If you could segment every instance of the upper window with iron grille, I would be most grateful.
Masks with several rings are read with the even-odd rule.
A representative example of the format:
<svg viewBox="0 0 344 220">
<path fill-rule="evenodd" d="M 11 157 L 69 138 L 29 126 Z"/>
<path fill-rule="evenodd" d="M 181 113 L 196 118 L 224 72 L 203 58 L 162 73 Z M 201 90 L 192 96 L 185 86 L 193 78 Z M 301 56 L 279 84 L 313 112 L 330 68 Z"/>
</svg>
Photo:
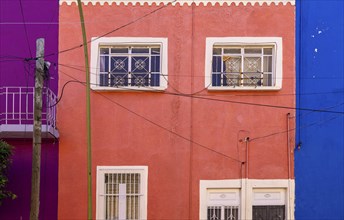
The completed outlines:
<svg viewBox="0 0 344 220">
<path fill-rule="evenodd" d="M 249 38 L 207 38 L 206 71 L 206 87 L 215 90 L 262 90 L 281 89 L 282 83 L 282 53 L 281 38 Z"/>
<path fill-rule="evenodd" d="M 100 90 L 162 90 L 167 88 L 167 39 L 159 38 L 103 38 L 97 39 L 92 48 L 97 52 L 94 54 L 92 53 L 92 65 L 95 66 L 98 73 L 91 75 L 92 88 Z"/>
<path fill-rule="evenodd" d="M 256 87 L 261 86 L 274 86 L 273 69 L 273 47 L 265 46 L 267 47 L 213 47 L 213 54 L 212 77 L 212 86 L 230 86 L 234 87 L 241 86 L 252 86 Z"/>
</svg>

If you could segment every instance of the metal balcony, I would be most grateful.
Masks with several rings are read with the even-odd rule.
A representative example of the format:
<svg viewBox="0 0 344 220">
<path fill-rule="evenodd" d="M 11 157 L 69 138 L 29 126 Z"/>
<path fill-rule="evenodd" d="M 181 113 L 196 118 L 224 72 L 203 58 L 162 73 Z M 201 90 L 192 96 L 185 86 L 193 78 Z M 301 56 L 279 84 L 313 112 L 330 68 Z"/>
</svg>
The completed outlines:
<svg viewBox="0 0 344 220">
<path fill-rule="evenodd" d="M 34 110 L 34 87 L 0 87 L 0 138 L 32 138 L 33 134 Z M 58 138 L 59 134 L 56 125 L 56 106 L 53 106 L 57 99 L 56 95 L 48 88 L 44 88 L 43 91 L 42 126 L 42 138 Z"/>
</svg>

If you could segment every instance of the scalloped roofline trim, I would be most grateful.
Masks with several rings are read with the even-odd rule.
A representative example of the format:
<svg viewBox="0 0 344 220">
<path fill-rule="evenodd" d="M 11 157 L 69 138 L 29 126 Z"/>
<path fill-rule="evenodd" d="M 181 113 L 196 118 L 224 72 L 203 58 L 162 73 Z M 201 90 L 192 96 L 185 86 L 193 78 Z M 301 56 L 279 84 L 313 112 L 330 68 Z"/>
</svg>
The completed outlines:
<svg viewBox="0 0 344 220">
<path fill-rule="evenodd" d="M 127 5 L 131 4 L 132 5 L 140 5 L 142 6 L 146 4 L 151 5 L 157 5 L 164 4 L 162 5 L 172 4 L 173 6 L 177 5 L 181 6 L 186 5 L 190 6 L 193 2 L 197 6 L 201 5 L 205 6 L 209 4 L 213 6 L 218 3 L 221 6 L 225 4 L 225 3 L 229 6 L 232 4 L 236 6 L 240 4 L 247 5 L 251 5 L 253 6 L 257 4 L 261 7 L 264 3 L 270 6 L 271 4 L 278 5 L 281 3 L 286 6 L 289 2 L 291 5 L 295 5 L 295 0 L 173 0 L 135 0 L 81 0 L 84 5 L 89 5 L 87 4 L 95 5 L 98 3 L 103 6 L 106 2 L 109 5 L 115 4 L 117 6 L 121 4 Z M 59 0 L 59 4 L 62 5 L 64 2 L 68 5 L 72 5 L 72 3 L 77 4 L 77 0 Z"/>
</svg>

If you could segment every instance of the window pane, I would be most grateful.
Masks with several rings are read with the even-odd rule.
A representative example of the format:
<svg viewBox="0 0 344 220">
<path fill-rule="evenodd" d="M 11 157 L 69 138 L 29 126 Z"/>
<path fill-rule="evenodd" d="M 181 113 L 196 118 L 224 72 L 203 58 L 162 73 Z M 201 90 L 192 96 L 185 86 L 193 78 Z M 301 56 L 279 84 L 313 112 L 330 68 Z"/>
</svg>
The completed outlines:
<svg viewBox="0 0 344 220">
<path fill-rule="evenodd" d="M 264 74 L 263 81 L 264 86 L 273 86 L 272 78 L 272 74 Z"/>
<path fill-rule="evenodd" d="M 148 73 L 149 71 L 149 57 L 138 57 L 136 56 L 131 58 L 131 72 L 136 73 Z"/>
<path fill-rule="evenodd" d="M 221 207 L 219 206 L 209 206 L 207 210 L 207 220 L 221 220 Z"/>
<path fill-rule="evenodd" d="M 108 86 L 108 74 L 100 74 L 99 86 Z"/>
<path fill-rule="evenodd" d="M 112 73 L 111 75 L 110 73 L 110 78 L 111 86 L 117 87 L 128 86 L 128 74 Z"/>
<path fill-rule="evenodd" d="M 151 72 L 155 72 L 160 73 L 160 56 L 152 56 L 151 59 Z"/>
<path fill-rule="evenodd" d="M 224 51 L 225 54 L 241 54 L 241 49 L 239 48 L 225 48 Z"/>
<path fill-rule="evenodd" d="M 223 85 L 227 86 L 231 86 L 236 87 L 234 86 L 239 86 L 241 82 L 241 74 L 239 73 L 227 73 L 223 75 Z"/>
<path fill-rule="evenodd" d="M 109 54 L 109 48 L 100 48 L 100 54 Z"/>
<path fill-rule="evenodd" d="M 238 220 L 239 218 L 239 216 L 238 207 L 230 206 L 225 206 L 224 215 L 226 216 L 224 216 L 226 220 Z"/>
<path fill-rule="evenodd" d="M 100 56 L 100 72 L 109 72 L 109 56 Z"/>
<path fill-rule="evenodd" d="M 132 220 L 140 218 L 139 208 L 140 208 L 140 194 L 139 196 L 140 188 L 140 180 L 141 176 L 137 173 L 123 173 L 119 174 L 105 174 L 105 213 L 106 219 L 118 219 L 122 214 L 122 218 L 125 214 L 127 219 L 132 219 Z M 120 210 L 121 207 L 126 209 L 124 210 Z M 121 205 L 121 202 L 124 202 L 124 205 Z M 119 190 L 120 187 L 122 191 Z"/>
<path fill-rule="evenodd" d="M 111 72 L 118 73 L 123 73 L 128 72 L 128 57 L 124 56 L 112 56 L 111 59 Z"/>
<path fill-rule="evenodd" d="M 219 73 L 213 73 L 212 76 L 212 86 L 221 86 L 221 75 L 223 74 Z"/>
<path fill-rule="evenodd" d="M 136 87 L 148 86 L 149 84 L 149 75 L 148 73 L 142 74 L 132 73 L 131 84 L 131 86 L 138 86 Z"/>
<path fill-rule="evenodd" d="M 243 73 L 243 85 L 246 86 L 255 86 L 253 87 L 261 86 L 262 84 L 262 73 L 252 72 L 247 72 Z"/>
<path fill-rule="evenodd" d="M 160 54 L 160 48 L 152 48 L 151 50 L 151 54 L 154 55 Z"/>
<path fill-rule="evenodd" d="M 221 48 L 213 48 L 213 55 L 220 55 L 222 50 Z"/>
<path fill-rule="evenodd" d="M 272 72 L 272 56 L 264 56 L 263 62 L 264 68 L 263 67 L 263 72 Z"/>
<path fill-rule="evenodd" d="M 264 55 L 272 55 L 272 48 L 264 48 Z"/>
<path fill-rule="evenodd" d="M 111 48 L 111 53 L 122 53 L 127 54 L 128 52 L 128 48 Z"/>
<path fill-rule="evenodd" d="M 268 220 L 285 220 L 285 206 L 283 205 L 281 206 L 253 206 L 253 215 L 252 213 L 253 220 L 263 220 L 261 219 Z"/>
<path fill-rule="evenodd" d="M 221 56 L 213 56 L 212 70 L 213 74 L 215 72 L 221 72 Z"/>
<path fill-rule="evenodd" d="M 237 72 L 235 73 L 241 72 L 241 57 L 237 57 L 223 56 L 224 68 L 224 72 L 228 73 Z"/>
<path fill-rule="evenodd" d="M 261 54 L 262 53 L 262 49 L 260 48 L 247 48 L 243 51 L 245 51 L 245 54 Z"/>
<path fill-rule="evenodd" d="M 149 48 L 132 48 L 132 53 L 149 53 Z"/>
<path fill-rule="evenodd" d="M 245 57 L 244 60 L 244 72 L 261 72 L 261 57 Z"/>
<path fill-rule="evenodd" d="M 151 74 L 150 85 L 151 86 L 159 86 L 160 84 L 160 74 Z"/>
<path fill-rule="evenodd" d="M 274 220 L 284 220 L 285 218 L 285 206 L 269 206 L 268 209 L 269 219 Z"/>
</svg>

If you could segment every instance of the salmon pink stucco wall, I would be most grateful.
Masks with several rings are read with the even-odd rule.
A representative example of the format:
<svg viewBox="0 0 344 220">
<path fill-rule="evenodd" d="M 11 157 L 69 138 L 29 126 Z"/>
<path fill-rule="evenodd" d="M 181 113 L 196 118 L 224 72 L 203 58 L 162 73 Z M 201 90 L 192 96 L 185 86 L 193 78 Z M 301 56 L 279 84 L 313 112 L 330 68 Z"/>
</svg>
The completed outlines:
<svg viewBox="0 0 344 220">
<path fill-rule="evenodd" d="M 234 179 L 244 178 L 241 167 L 246 147 L 240 140 L 248 136 L 253 140 L 249 144 L 249 179 L 284 179 L 293 178 L 293 173 L 288 174 L 287 139 L 287 113 L 294 115 L 294 110 L 259 106 L 255 104 L 295 107 L 294 50 L 294 5 L 271 5 L 207 6 L 185 5 L 168 6 L 157 10 L 160 6 L 105 5 L 95 4 L 83 5 L 87 36 L 89 40 L 136 20 L 131 24 L 110 33 L 106 37 L 162 37 L 168 39 L 168 87 L 166 91 L 157 93 L 121 91 L 91 92 L 92 163 L 93 179 L 93 213 L 95 213 L 96 179 L 96 166 L 143 165 L 148 166 L 148 219 L 198 219 L 199 207 L 199 180 Z M 205 43 L 207 37 L 281 37 L 283 41 L 283 89 L 276 91 L 209 91 L 204 87 L 205 63 Z M 59 219 L 85 219 L 87 206 L 85 86 L 81 83 L 71 83 L 64 88 L 64 95 L 58 106 L 58 123 L 60 134 L 59 161 L 59 202 L 58 207 Z M 63 3 L 60 8 L 59 50 L 62 51 L 82 44 L 82 38 L 77 4 L 68 5 Z M 60 53 L 60 73 L 59 77 L 60 93 L 63 85 L 71 80 L 85 82 L 83 47 Z M 232 102 L 254 103 L 254 105 L 236 104 Z M 95 74 L 95 70 L 91 68 L 91 74 Z M 153 10 L 157 11 L 145 17 Z M 263 137 L 274 133 L 280 134 Z M 187 94 L 198 94 L 191 97 Z M 292 118 L 291 126 L 295 125 Z"/>
</svg>

